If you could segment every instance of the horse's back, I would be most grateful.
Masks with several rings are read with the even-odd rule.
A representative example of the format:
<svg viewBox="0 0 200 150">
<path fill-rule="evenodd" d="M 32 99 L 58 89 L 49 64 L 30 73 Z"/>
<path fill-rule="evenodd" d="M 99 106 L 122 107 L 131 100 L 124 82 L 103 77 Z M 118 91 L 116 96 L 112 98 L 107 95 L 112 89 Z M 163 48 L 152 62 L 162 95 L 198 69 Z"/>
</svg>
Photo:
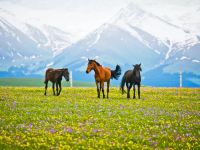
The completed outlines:
<svg viewBox="0 0 200 150">
<path fill-rule="evenodd" d="M 111 75 L 111 71 L 109 67 L 104 67 L 100 66 L 99 68 L 100 70 L 100 74 L 96 74 L 94 75 L 97 82 L 98 81 L 104 80 L 105 83 L 106 81 L 110 80 Z"/>
<path fill-rule="evenodd" d="M 47 73 L 54 70 L 53 68 L 49 68 L 46 70 L 46 74 Z"/>
<path fill-rule="evenodd" d="M 51 72 L 55 69 L 51 68 L 48 68 L 45 73 L 45 79 L 44 83 L 45 83 L 49 80 L 49 76 L 50 72 Z"/>
<path fill-rule="evenodd" d="M 127 70 L 124 74 L 125 77 L 130 77 L 132 74 L 132 70 Z"/>
<path fill-rule="evenodd" d="M 106 81 L 110 79 L 111 77 L 111 71 L 109 67 L 103 67 L 105 74 L 105 79 Z"/>
<path fill-rule="evenodd" d="M 132 74 L 132 70 L 127 70 L 124 74 L 123 78 L 124 78 L 126 82 L 132 82 L 132 78 L 133 78 Z"/>
</svg>

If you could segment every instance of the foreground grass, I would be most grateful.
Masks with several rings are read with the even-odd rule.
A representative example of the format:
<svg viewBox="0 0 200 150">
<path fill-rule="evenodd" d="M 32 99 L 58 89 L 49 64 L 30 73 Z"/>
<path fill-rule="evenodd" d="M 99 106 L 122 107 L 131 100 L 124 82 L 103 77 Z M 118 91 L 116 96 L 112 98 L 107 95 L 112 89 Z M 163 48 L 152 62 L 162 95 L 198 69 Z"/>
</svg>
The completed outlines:
<svg viewBox="0 0 200 150">
<path fill-rule="evenodd" d="M 118 89 L 112 88 L 110 92 L 110 99 L 96 99 L 96 88 L 64 88 L 60 96 L 58 97 L 52 95 L 52 90 L 48 90 L 48 96 L 43 96 L 44 88 L 0 87 L 0 149 L 91 149 L 156 149 L 154 148 L 163 149 L 169 148 L 176 149 L 200 149 L 200 89 L 182 89 L 182 97 L 179 97 L 177 89 L 161 88 L 141 88 L 142 99 L 131 99 L 127 100 L 125 95 L 121 95 Z"/>
</svg>

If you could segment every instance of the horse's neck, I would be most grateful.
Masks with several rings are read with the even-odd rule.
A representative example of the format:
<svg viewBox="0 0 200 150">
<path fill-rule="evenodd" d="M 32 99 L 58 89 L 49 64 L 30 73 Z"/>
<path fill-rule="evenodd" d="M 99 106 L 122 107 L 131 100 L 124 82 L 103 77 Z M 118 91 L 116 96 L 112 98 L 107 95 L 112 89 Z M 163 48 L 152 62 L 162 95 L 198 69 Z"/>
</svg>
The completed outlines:
<svg viewBox="0 0 200 150">
<path fill-rule="evenodd" d="M 61 79 L 62 81 L 63 71 L 60 71 L 57 77 L 57 79 Z"/>
<path fill-rule="evenodd" d="M 140 78 L 140 71 L 133 70 L 133 75 L 137 77 L 138 78 Z"/>
<path fill-rule="evenodd" d="M 100 75 L 100 69 L 95 63 L 94 70 L 95 74 Z"/>
</svg>

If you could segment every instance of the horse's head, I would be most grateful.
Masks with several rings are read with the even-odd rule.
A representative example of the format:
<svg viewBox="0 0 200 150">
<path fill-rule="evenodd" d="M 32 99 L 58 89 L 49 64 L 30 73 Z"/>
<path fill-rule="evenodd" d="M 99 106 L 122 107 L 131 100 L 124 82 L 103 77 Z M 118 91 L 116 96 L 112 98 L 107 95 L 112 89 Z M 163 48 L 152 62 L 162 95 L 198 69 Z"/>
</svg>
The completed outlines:
<svg viewBox="0 0 200 150">
<path fill-rule="evenodd" d="M 141 64 L 142 63 L 133 65 L 135 71 L 142 71 Z"/>
<path fill-rule="evenodd" d="M 86 73 L 88 73 L 92 70 L 93 70 L 95 65 L 95 61 L 93 60 L 88 59 L 88 65 L 86 71 Z"/>
<path fill-rule="evenodd" d="M 69 73 L 67 68 L 63 68 L 63 75 L 67 82 L 68 80 L 69 82 Z"/>
</svg>

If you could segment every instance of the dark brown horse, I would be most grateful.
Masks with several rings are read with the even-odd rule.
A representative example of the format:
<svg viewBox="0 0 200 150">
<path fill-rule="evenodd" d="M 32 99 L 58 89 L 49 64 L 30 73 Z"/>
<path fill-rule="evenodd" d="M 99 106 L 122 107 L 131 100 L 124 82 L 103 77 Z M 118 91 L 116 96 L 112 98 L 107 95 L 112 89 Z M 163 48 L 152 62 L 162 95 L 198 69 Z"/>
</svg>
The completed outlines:
<svg viewBox="0 0 200 150">
<path fill-rule="evenodd" d="M 89 60 L 88 58 L 88 65 L 86 71 L 86 73 L 88 73 L 92 70 L 94 70 L 95 74 L 94 76 L 95 78 L 97 88 L 98 98 L 100 98 L 100 92 L 102 88 L 103 98 L 105 98 L 104 89 L 104 82 L 107 82 L 107 99 L 109 96 L 109 91 L 110 79 L 115 78 L 117 80 L 121 74 L 121 69 L 119 65 L 117 65 L 115 70 L 110 70 L 110 68 L 101 66 L 99 63 L 94 60 Z M 99 89 L 99 85 L 100 83 L 100 87 Z"/>
<path fill-rule="evenodd" d="M 135 97 L 135 85 L 139 86 L 138 87 L 138 97 L 140 100 L 140 90 L 141 78 L 140 71 L 142 71 L 141 66 L 141 64 L 132 65 L 134 66 L 134 69 L 133 70 L 129 70 L 125 72 L 123 77 L 122 78 L 121 85 L 120 87 L 122 91 L 122 95 L 125 91 L 124 90 L 124 86 L 126 82 L 127 92 L 127 98 L 130 98 L 130 90 L 133 85 L 134 96 L 133 94 L 133 100 Z"/>
<path fill-rule="evenodd" d="M 63 75 L 67 82 L 68 80 L 69 82 L 69 73 L 67 68 L 62 69 L 58 69 L 48 68 L 46 71 L 45 78 L 45 82 L 44 80 L 45 86 L 45 91 L 44 95 L 46 95 L 46 93 L 48 85 L 48 81 L 51 81 L 52 83 L 53 94 L 56 95 L 58 96 L 58 94 L 59 96 L 62 88 L 61 85 L 62 76 L 63 78 Z M 56 85 L 56 91 L 57 93 L 55 94 L 55 83 Z"/>
</svg>

